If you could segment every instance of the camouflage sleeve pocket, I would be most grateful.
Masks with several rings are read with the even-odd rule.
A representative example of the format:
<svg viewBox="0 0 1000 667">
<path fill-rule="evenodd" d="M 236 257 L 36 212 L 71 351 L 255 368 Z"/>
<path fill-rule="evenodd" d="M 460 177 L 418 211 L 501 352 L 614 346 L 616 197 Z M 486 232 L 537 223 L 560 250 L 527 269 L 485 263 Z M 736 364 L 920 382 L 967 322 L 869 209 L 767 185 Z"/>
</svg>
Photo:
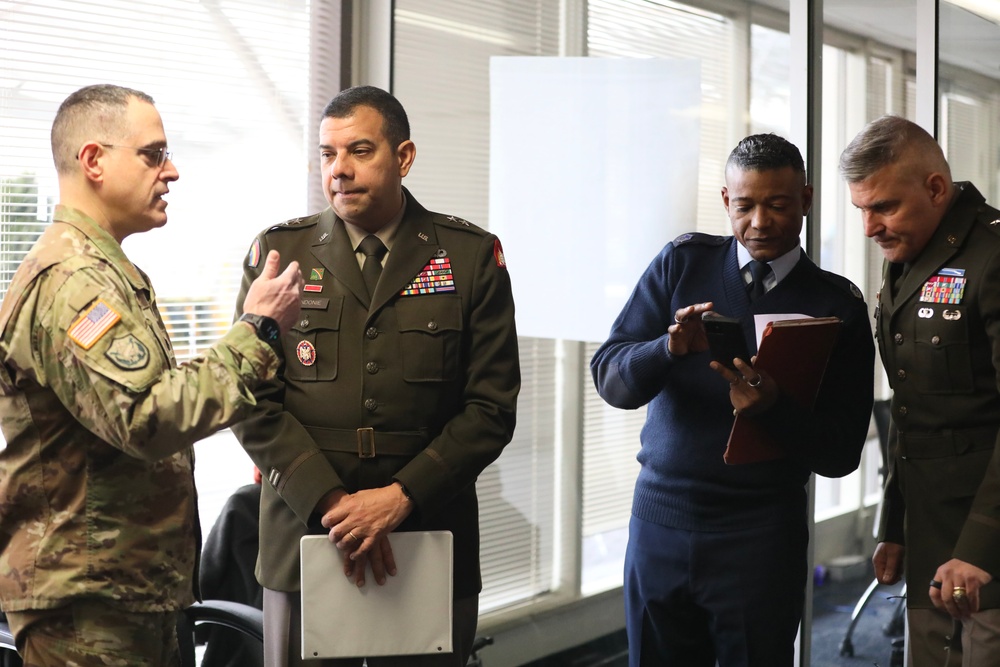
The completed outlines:
<svg viewBox="0 0 1000 667">
<path fill-rule="evenodd" d="M 159 345 L 147 327 L 141 313 L 132 312 L 118 295 L 104 291 L 96 294 L 92 291 L 88 302 L 81 293 L 71 300 L 69 312 L 76 311 L 66 328 L 66 346 L 73 350 L 74 356 L 93 373 L 97 374 L 135 393 L 140 393 L 148 389 L 160 376 L 164 367 L 162 359 L 158 358 Z"/>
</svg>

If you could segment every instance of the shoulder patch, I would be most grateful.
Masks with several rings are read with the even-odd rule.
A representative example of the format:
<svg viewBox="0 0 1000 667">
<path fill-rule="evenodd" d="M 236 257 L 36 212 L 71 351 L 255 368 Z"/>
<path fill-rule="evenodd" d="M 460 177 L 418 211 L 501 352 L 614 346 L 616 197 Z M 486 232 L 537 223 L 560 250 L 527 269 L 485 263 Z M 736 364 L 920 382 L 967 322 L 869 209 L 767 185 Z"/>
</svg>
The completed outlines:
<svg viewBox="0 0 1000 667">
<path fill-rule="evenodd" d="M 111 344 L 105 353 L 106 357 L 119 367 L 126 370 L 139 370 L 144 368 L 149 364 L 150 354 L 145 345 L 131 332 L 125 336 L 113 339 Z"/>
<path fill-rule="evenodd" d="M 494 240 L 494 255 L 496 263 L 499 268 L 505 268 L 507 267 L 504 254 L 500 240 L 496 237 Z"/>
<path fill-rule="evenodd" d="M 673 241 L 673 245 L 676 246 L 692 243 L 717 246 L 722 245 L 728 241 L 730 237 L 713 235 L 697 232 L 686 233 L 679 236 Z"/>
<path fill-rule="evenodd" d="M 851 281 L 844 277 L 834 273 L 824 270 L 823 269 L 822 274 L 825 279 L 840 289 L 848 291 L 855 299 L 863 300 L 864 296 L 860 289 Z"/>
<path fill-rule="evenodd" d="M 68 337 L 87 351 L 109 330 L 121 319 L 120 315 L 103 300 L 98 300 L 73 323 L 67 331 Z"/>
<path fill-rule="evenodd" d="M 247 266 L 251 268 L 256 268 L 258 265 L 261 258 L 261 246 L 259 238 L 258 238 L 253 241 L 247 256 Z"/>
</svg>

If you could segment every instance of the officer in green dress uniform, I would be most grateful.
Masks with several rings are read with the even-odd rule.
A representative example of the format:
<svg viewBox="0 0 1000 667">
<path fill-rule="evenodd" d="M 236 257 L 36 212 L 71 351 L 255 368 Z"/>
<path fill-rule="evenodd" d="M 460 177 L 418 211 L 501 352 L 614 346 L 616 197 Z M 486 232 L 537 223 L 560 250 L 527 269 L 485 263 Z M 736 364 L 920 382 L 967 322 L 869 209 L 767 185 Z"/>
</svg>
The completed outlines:
<svg viewBox="0 0 1000 667">
<path fill-rule="evenodd" d="M 940 146 L 925 130 L 903 118 L 886 116 L 871 123 L 844 149 L 839 169 L 848 183 L 853 204 L 861 210 L 865 233 L 879 245 L 886 260 L 876 316 L 876 336 L 891 388 L 890 468 L 878 544 L 873 560 L 878 579 L 894 583 L 904 574 L 908 583 L 908 653 L 914 667 L 986 667 L 1000 664 L 1000 589 L 994 578 L 1000 571 L 1000 389 L 1000 211 L 988 205 L 972 183 L 954 181 Z"/>
<path fill-rule="evenodd" d="M 298 619 L 299 539 L 309 532 L 325 532 L 347 554 L 346 573 L 362 585 L 369 571 L 378 584 L 396 571 L 387 536 L 393 530 L 450 530 L 454 536 L 454 654 L 369 659 L 368 665 L 465 666 L 474 638 L 481 585 L 476 477 L 497 458 L 512 436 L 520 378 L 510 281 L 499 239 L 464 220 L 427 211 L 400 183 L 416 157 L 405 112 L 395 97 L 374 87 L 357 87 L 338 94 L 325 109 L 319 132 L 323 185 L 330 209 L 270 228 L 253 240 L 245 271 L 244 292 L 259 272 L 258 259 L 274 248 L 284 257 L 299 261 L 308 277 L 302 296 L 302 317 L 276 348 L 283 364 L 277 378 L 257 390 L 258 406 L 247 422 L 233 429 L 264 476 L 257 576 L 264 587 L 265 663 L 271 667 L 300 664 Z M 405 632 L 405 628 L 371 628 L 378 633 Z M 361 658 L 329 664 L 361 664 Z M 336 632 L 336 619 L 330 619 L 330 632 Z"/>
</svg>

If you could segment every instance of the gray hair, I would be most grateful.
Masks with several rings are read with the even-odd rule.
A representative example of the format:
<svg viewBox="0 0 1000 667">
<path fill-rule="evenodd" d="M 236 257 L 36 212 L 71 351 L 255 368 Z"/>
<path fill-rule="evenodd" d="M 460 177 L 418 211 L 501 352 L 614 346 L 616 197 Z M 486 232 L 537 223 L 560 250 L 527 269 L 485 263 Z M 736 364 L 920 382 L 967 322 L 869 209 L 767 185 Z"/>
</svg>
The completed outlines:
<svg viewBox="0 0 1000 667">
<path fill-rule="evenodd" d="M 842 176 L 849 184 L 866 180 L 881 169 L 899 162 L 909 153 L 920 158 L 913 163 L 920 163 L 934 171 L 940 171 L 950 180 L 950 168 L 937 141 L 925 130 L 915 123 L 899 116 L 885 115 L 871 122 L 853 139 L 840 156 L 839 169 Z"/>
<path fill-rule="evenodd" d="M 147 94 L 137 90 L 110 84 L 96 84 L 79 89 L 64 100 L 58 109 L 51 131 L 51 148 L 56 169 L 59 174 L 69 173 L 75 169 L 79 151 L 83 143 L 89 140 L 102 138 L 106 141 L 119 141 L 126 132 L 126 113 L 130 100 L 134 98 L 153 105 L 154 99 Z"/>
</svg>

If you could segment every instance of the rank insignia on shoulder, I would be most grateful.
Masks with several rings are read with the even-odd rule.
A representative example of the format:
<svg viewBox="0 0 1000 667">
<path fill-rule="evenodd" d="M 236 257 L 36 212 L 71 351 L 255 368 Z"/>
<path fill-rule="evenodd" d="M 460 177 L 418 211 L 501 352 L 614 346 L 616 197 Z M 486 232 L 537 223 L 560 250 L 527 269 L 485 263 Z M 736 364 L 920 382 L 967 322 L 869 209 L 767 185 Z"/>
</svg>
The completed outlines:
<svg viewBox="0 0 1000 667">
<path fill-rule="evenodd" d="M 121 319 L 119 314 L 103 300 L 98 300 L 71 325 L 67 331 L 68 337 L 87 351 L 109 330 Z"/>
<path fill-rule="evenodd" d="M 933 276 L 925 282 L 918 301 L 928 303 L 939 303 L 956 305 L 961 303 L 967 280 L 964 276 L 964 269 L 943 269 L 938 274 Z"/>
<path fill-rule="evenodd" d="M 255 239 L 252 244 L 248 253 L 247 264 L 248 268 L 256 268 L 258 265 L 261 258 L 261 247 L 259 239 Z"/>
<path fill-rule="evenodd" d="M 448 221 L 449 220 L 460 224 L 464 226 L 470 226 L 469 222 L 463 219 L 452 215 L 447 216 Z"/>
<path fill-rule="evenodd" d="M 325 268 L 311 268 L 309 280 L 314 281 L 322 280 L 324 276 Z"/>
<path fill-rule="evenodd" d="M 109 359 L 116 365 L 127 370 L 137 370 L 147 367 L 149 360 L 149 353 L 145 345 L 134 335 L 130 333 L 127 335 L 113 340 L 105 355 Z"/>
<path fill-rule="evenodd" d="M 430 294 L 442 292 L 455 292 L 454 278 L 450 258 L 443 257 L 431 259 L 410 283 L 399 292 L 400 296 L 406 296 L 422 294 Z"/>
</svg>

